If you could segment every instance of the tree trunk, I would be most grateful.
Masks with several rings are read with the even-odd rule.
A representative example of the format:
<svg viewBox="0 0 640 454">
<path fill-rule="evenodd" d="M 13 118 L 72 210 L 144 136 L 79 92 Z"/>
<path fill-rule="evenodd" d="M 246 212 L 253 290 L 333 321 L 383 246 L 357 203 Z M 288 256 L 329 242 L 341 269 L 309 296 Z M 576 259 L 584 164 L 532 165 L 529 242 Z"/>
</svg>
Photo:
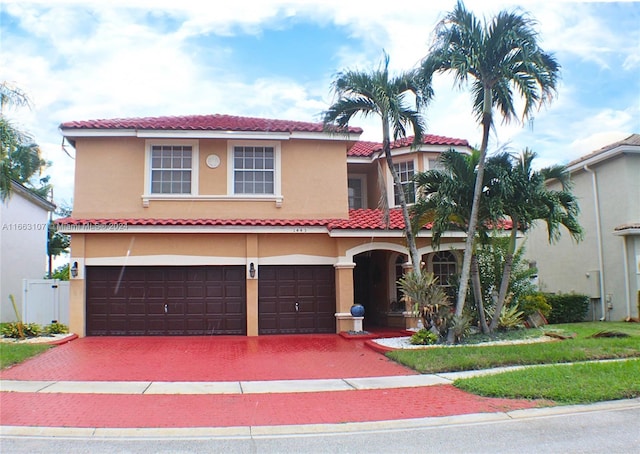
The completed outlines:
<svg viewBox="0 0 640 454">
<path fill-rule="evenodd" d="M 507 296 L 514 255 L 516 247 L 516 240 L 518 228 L 518 221 L 517 217 L 512 217 L 512 229 L 508 248 L 504 263 L 504 265 L 498 297 L 494 310 L 494 314 L 489 328 L 492 333 L 497 328 L 501 311 Z"/>
<path fill-rule="evenodd" d="M 485 87 L 483 105 L 484 110 L 482 119 L 483 135 L 480 151 L 471 213 L 468 228 L 460 280 L 460 284 L 455 311 L 456 316 L 461 316 L 464 308 L 468 286 L 470 271 L 471 260 L 473 252 L 473 244 L 477 227 L 480 199 L 482 192 L 484 173 L 486 153 L 488 145 L 488 139 L 492 120 L 491 113 L 492 91 L 490 87 Z M 448 343 L 453 343 L 455 335 L 450 328 L 447 339 Z"/>
<path fill-rule="evenodd" d="M 471 273 L 472 285 L 476 302 L 481 330 L 486 334 L 490 332 L 489 327 L 487 324 L 484 308 L 481 284 L 478 261 L 477 260 L 477 256 L 474 254 L 472 257 L 471 269 Z"/>
<path fill-rule="evenodd" d="M 383 148 L 385 155 L 387 166 L 391 174 L 393 181 L 395 190 L 399 194 L 400 204 L 404 222 L 404 232 L 407 243 L 414 272 L 419 276 L 421 275 L 421 257 L 416 246 L 415 237 L 411 228 L 409 213 L 403 188 L 397 173 L 394 168 L 390 145 L 389 128 L 388 119 L 383 117 Z"/>
</svg>

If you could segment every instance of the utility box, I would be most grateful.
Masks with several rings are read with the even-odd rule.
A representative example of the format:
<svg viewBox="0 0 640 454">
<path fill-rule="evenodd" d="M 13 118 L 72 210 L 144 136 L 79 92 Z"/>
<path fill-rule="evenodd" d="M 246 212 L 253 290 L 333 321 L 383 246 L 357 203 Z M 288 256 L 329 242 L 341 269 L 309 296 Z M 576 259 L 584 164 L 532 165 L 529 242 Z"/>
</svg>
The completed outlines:
<svg viewBox="0 0 640 454">
<path fill-rule="evenodd" d="M 599 299 L 601 296 L 600 288 L 601 290 L 600 282 L 601 284 L 601 275 L 599 270 L 595 270 L 587 272 L 587 278 L 589 282 L 589 297 L 592 299 Z"/>
</svg>

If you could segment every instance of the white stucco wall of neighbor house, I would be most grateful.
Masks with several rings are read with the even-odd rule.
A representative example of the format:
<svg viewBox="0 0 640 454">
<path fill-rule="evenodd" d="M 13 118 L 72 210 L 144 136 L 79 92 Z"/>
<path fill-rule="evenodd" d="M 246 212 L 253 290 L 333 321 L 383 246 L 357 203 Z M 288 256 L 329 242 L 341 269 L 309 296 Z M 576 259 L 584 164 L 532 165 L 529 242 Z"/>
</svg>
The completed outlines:
<svg viewBox="0 0 640 454">
<path fill-rule="evenodd" d="M 539 283 L 542 291 L 567 293 L 572 292 L 590 295 L 591 299 L 590 309 L 586 318 L 590 320 L 605 320 L 620 321 L 629 316 L 638 317 L 636 300 L 640 284 L 638 265 L 638 248 L 640 244 L 640 237 L 627 232 L 625 240 L 615 228 L 625 224 L 640 222 L 640 153 L 634 151 L 617 154 L 599 161 L 587 159 L 571 167 L 574 195 L 578 198 L 580 206 L 580 223 L 584 230 L 584 239 L 579 244 L 572 240 L 565 230 L 557 243 L 548 244 L 546 227 L 541 222 L 527 235 L 527 259 L 535 261 L 539 271 Z"/>
<path fill-rule="evenodd" d="M 49 215 L 49 211 L 54 209 L 54 205 L 29 193 L 21 186 L 13 185 L 11 197 L 0 204 L 0 321 L 4 322 L 17 320 L 9 298 L 10 294 L 14 295 L 17 307 L 22 308 L 23 279 L 42 279 L 47 269 L 47 226 Z"/>
</svg>

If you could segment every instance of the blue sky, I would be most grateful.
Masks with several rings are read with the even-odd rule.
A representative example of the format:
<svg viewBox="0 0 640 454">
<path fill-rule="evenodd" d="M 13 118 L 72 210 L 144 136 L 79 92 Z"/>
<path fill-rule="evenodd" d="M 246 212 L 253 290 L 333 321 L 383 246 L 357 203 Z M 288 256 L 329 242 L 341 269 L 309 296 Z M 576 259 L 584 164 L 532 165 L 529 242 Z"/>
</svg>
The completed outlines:
<svg viewBox="0 0 640 454">
<path fill-rule="evenodd" d="M 427 54 L 433 27 L 454 4 L 453 0 L 433 2 L 423 0 L 402 2 L 269 0 L 237 0 L 233 2 L 156 0 L 58 1 L 1 0 L 0 7 L 0 77 L 29 93 L 34 107 L 6 112 L 16 123 L 33 135 L 52 165 L 47 171 L 55 186 L 55 202 L 71 205 L 74 161 L 62 151 L 58 124 L 67 121 L 103 118 L 220 113 L 308 121 L 317 121 L 332 99 L 329 85 L 337 72 L 346 69 L 370 70 L 381 62 L 384 49 L 390 56 L 392 71 L 410 70 Z M 498 125 L 491 138 L 491 150 L 509 146 L 513 152 L 529 147 L 538 153 L 538 166 L 565 163 L 640 130 L 640 2 L 605 2 L 526 0 L 515 2 L 492 0 L 466 0 L 466 7 L 480 17 L 489 18 L 499 10 L 521 8 L 537 20 L 542 48 L 554 54 L 562 67 L 558 96 L 526 125 Z M 442 76 L 435 79 L 435 98 L 425 111 L 429 133 L 466 139 L 478 145 L 481 133 L 472 116 L 468 91 L 455 89 L 450 78 Z M 353 125 L 365 128 L 362 140 L 380 140 L 380 127 L 376 119 L 356 119 Z"/>
</svg>

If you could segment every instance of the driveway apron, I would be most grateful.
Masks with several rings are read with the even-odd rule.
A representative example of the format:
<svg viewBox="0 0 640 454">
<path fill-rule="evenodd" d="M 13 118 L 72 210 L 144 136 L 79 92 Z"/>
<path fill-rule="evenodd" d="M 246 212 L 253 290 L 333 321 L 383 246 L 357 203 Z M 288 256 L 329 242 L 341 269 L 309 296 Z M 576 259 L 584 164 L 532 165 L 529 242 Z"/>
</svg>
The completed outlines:
<svg viewBox="0 0 640 454">
<path fill-rule="evenodd" d="M 131 381 L 228 381 L 289 380 L 411 375 L 415 372 L 388 359 L 384 356 L 371 350 L 360 340 L 347 340 L 337 335 L 279 335 L 254 337 L 222 336 L 200 337 L 85 337 L 57 347 L 19 365 L 0 372 L 0 378 L 8 380 Z"/>
</svg>

